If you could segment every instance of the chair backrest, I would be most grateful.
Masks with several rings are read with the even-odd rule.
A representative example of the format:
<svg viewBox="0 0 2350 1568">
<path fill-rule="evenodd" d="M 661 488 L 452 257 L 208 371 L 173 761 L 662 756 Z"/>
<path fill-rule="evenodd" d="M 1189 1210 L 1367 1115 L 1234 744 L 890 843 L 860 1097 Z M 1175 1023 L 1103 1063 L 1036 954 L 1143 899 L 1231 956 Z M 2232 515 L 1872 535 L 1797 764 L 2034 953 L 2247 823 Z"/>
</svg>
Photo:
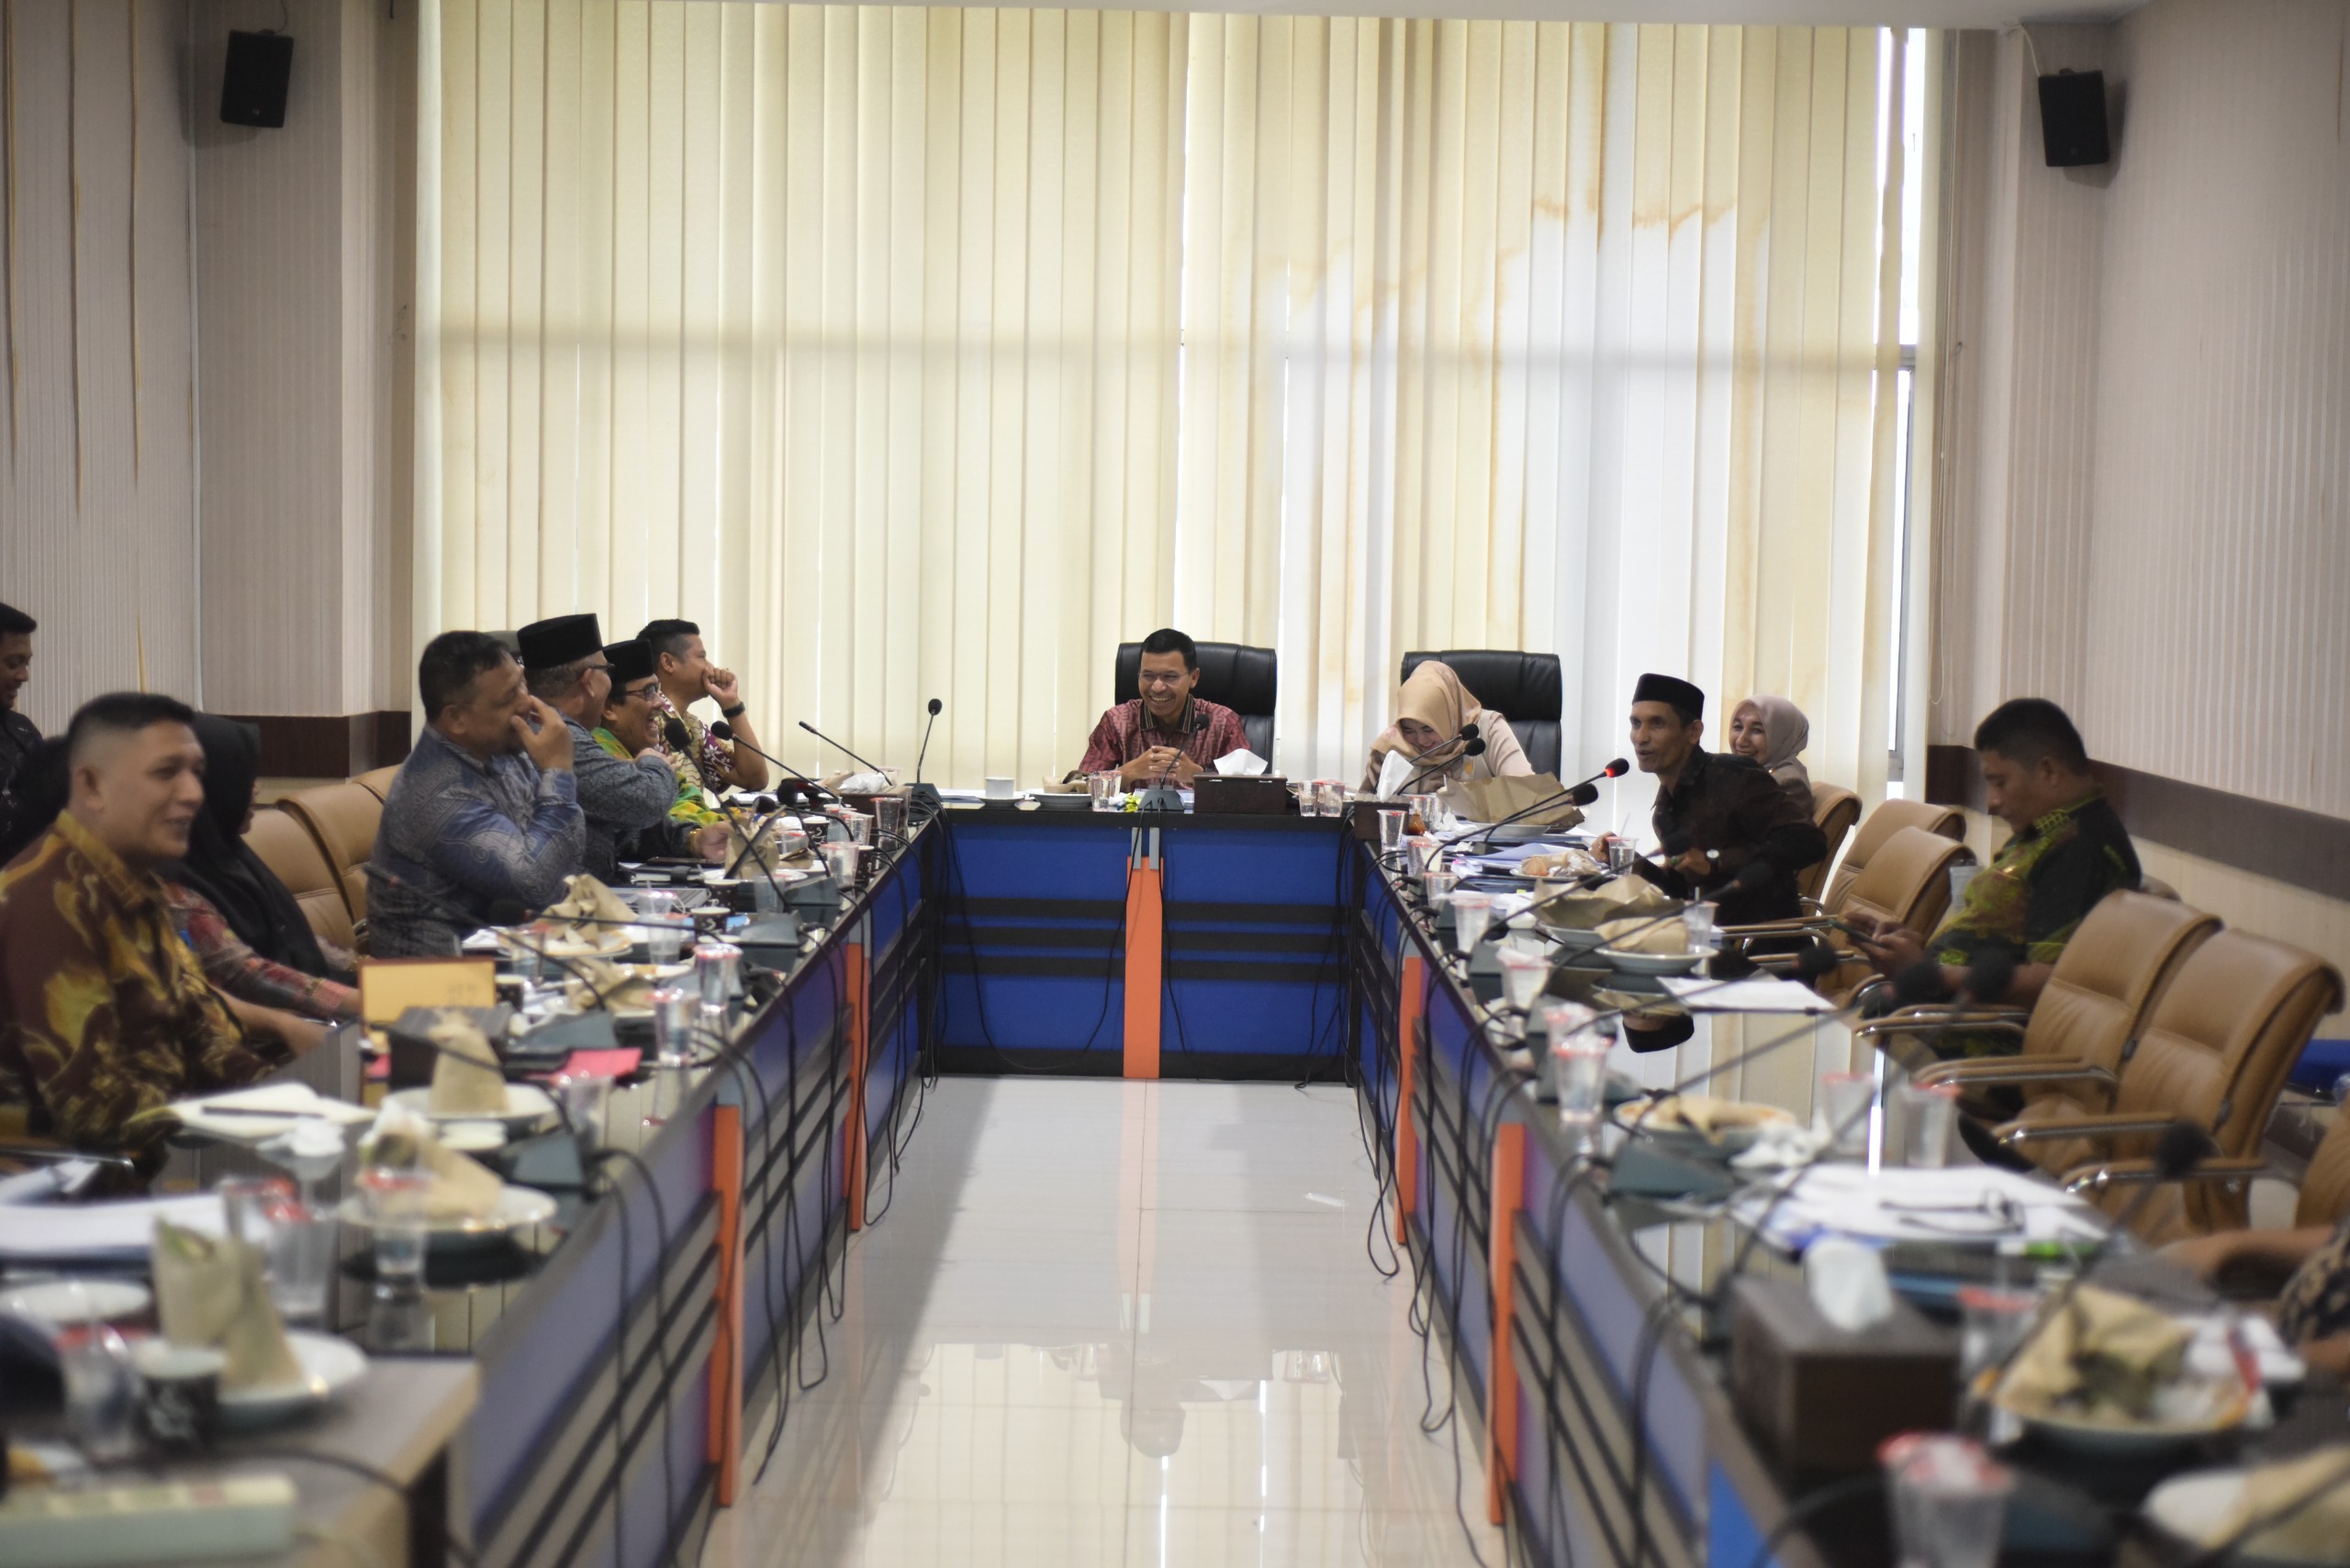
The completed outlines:
<svg viewBox="0 0 2350 1568">
<path fill-rule="evenodd" d="M 2192 1121 L 2210 1133 L 2223 1156 L 2256 1155 L 2285 1079 L 2322 1018 L 2342 1005 L 2343 977 L 2322 959 L 2290 946 L 2238 931 L 2223 929 L 2189 953 L 2159 999 L 2119 1081 L 2115 1110 Z M 2243 1221 L 2244 1193 L 2199 1182 L 2185 1192 L 2188 1224 L 2198 1231 Z M 2111 1152 L 2124 1156 L 2145 1153 L 2154 1140 L 2145 1137 Z"/>
<path fill-rule="evenodd" d="M 1499 650 L 1412 651 L 1403 657 L 1399 679 L 1407 679 L 1420 664 L 1433 659 L 1449 666 L 1482 706 L 1502 714 L 1535 771 L 1558 777 L 1561 764 L 1563 688 L 1561 664 L 1558 655 Z"/>
<path fill-rule="evenodd" d="M 389 790 L 399 771 L 399 765 L 396 764 L 388 767 L 377 768 L 355 777 L 352 781 L 364 788 L 381 801 L 387 801 Z"/>
<path fill-rule="evenodd" d="M 1964 844 L 1918 827 L 1903 827 L 1886 840 L 1849 887 L 1839 913 L 1864 929 L 1873 919 L 1889 919 L 1920 934 L 1931 932 L 1940 923 L 1949 902 L 1949 869 L 1953 863 L 1968 853 Z"/>
<path fill-rule="evenodd" d="M 2077 1058 L 2110 1071 L 2118 1071 L 2160 999 L 2189 955 L 2221 929 L 2217 918 L 2178 903 L 2132 891 L 2115 891 L 2093 908 L 2066 944 L 2033 1007 L 2022 1045 L 2024 1054 Z"/>
<path fill-rule="evenodd" d="M 1885 845 L 1904 828 L 1915 828 L 1953 840 L 1964 839 L 1964 816 L 1958 809 L 1900 799 L 1889 799 L 1882 802 L 1861 822 L 1850 839 L 1841 863 L 1837 865 L 1830 877 L 1823 904 L 1831 911 L 1840 910 L 1841 898 Z"/>
<path fill-rule="evenodd" d="M 299 819 L 275 806 L 258 808 L 245 841 L 293 894 L 315 935 L 348 948 L 353 945 L 353 923 L 342 890 L 341 875 L 329 862 L 318 841 Z"/>
<path fill-rule="evenodd" d="M 346 906 L 354 924 L 366 918 L 367 881 L 361 868 L 370 860 L 385 802 L 367 788 L 353 780 L 299 791 L 284 798 L 278 804 L 308 829 L 335 871 L 344 893 Z"/>
<path fill-rule="evenodd" d="M 1200 678 L 1193 695 L 1235 710 L 1242 722 L 1249 749 L 1270 761 L 1273 756 L 1273 727 L 1278 688 L 1278 662 L 1275 649 L 1227 643 L 1197 642 Z M 1139 643 L 1125 643 L 1118 646 L 1113 675 L 1113 702 L 1122 703 L 1138 698 Z"/>
<path fill-rule="evenodd" d="M 1861 804 L 1857 793 L 1838 785 L 1815 782 L 1811 785 L 1814 821 L 1825 838 L 1827 852 L 1823 858 L 1803 871 L 1797 878 L 1798 893 L 1805 898 L 1817 899 L 1841 848 L 1858 819 Z"/>
<path fill-rule="evenodd" d="M 2330 1128 L 2312 1157 L 2301 1184 L 2295 1216 L 2296 1226 L 2334 1226 L 2350 1211 L 2350 1107 L 2337 1107 Z"/>
</svg>

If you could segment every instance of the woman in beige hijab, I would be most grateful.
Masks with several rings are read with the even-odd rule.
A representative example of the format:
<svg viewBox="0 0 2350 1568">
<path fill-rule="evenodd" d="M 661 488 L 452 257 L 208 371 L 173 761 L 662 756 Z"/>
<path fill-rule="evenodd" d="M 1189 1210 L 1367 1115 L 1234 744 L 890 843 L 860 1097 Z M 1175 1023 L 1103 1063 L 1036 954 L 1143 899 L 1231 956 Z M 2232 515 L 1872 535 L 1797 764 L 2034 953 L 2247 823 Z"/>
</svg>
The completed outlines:
<svg viewBox="0 0 2350 1568">
<path fill-rule="evenodd" d="M 1427 777 L 1413 788 L 1415 792 L 1433 792 L 1448 785 L 1475 778 L 1531 775 L 1534 771 L 1505 718 L 1481 707 L 1450 666 L 1431 659 L 1417 666 L 1400 689 L 1395 723 L 1380 734 L 1371 750 L 1361 790 L 1376 794 L 1386 758 L 1392 754 L 1410 761 L 1414 774 L 1429 768 Z M 1472 756 L 1460 735 L 1470 722 L 1475 722 L 1483 749 Z"/>
<path fill-rule="evenodd" d="M 1730 751 L 1762 765 L 1807 815 L 1812 811 L 1813 801 L 1807 769 L 1798 756 L 1808 741 L 1807 717 L 1792 701 L 1778 696 L 1756 695 L 1742 700 L 1732 712 L 1729 743 Z"/>
</svg>

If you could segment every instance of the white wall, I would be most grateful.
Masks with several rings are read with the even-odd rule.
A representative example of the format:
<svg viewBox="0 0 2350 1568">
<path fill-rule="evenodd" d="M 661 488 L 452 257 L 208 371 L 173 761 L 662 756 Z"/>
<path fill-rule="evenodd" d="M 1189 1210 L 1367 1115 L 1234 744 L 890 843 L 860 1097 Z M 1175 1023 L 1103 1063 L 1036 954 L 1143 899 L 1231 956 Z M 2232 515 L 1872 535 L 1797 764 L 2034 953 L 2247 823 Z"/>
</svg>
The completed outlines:
<svg viewBox="0 0 2350 1568">
<path fill-rule="evenodd" d="M 227 32 L 279 27 L 278 0 L 110 0 L 110 4 L 13 6 L 16 104 L 0 127 L 15 218 L 0 234 L 0 594 L 41 621 L 28 713 L 53 729 L 89 694 L 143 684 L 235 713 L 339 716 L 408 707 L 404 423 L 399 408 L 405 188 L 411 188 L 413 12 L 395 24 L 373 0 L 294 0 L 295 69 L 284 129 L 229 128 L 217 115 Z"/>
<path fill-rule="evenodd" d="M 2104 67 L 2116 106 L 2113 163 L 2096 171 L 2046 169 L 2022 38 L 1971 38 L 1963 105 L 1974 162 L 1962 170 L 1958 394 L 1945 435 L 1956 455 L 1937 602 L 1935 741 L 1964 744 L 1980 714 L 2009 695 L 2045 694 L 2071 709 L 2100 759 L 2338 817 L 2350 815 L 2350 140 L 2340 109 L 2349 6 L 2333 0 L 2159 0 L 2109 28 L 2032 28 L 2042 69 Z"/>
<path fill-rule="evenodd" d="M 176 0 L 136 0 L 108 6 L 17 5 L 11 8 L 13 103 L 0 127 L 0 180 L 6 183 L 9 218 L 0 231 L 0 596 L 42 622 L 25 711 L 46 730 L 59 727 L 83 696 L 138 685 L 193 697 L 196 680 L 194 419 L 189 251 L 189 157 L 184 136 L 185 7 Z"/>
</svg>

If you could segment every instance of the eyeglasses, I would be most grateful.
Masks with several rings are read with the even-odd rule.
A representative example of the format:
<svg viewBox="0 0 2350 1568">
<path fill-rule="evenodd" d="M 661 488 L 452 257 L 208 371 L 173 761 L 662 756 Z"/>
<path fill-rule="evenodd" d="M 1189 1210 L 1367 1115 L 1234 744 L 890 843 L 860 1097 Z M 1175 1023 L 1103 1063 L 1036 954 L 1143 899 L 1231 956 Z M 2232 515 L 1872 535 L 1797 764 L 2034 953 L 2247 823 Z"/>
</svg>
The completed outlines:
<svg viewBox="0 0 2350 1568">
<path fill-rule="evenodd" d="M 1190 675 L 1189 670 L 1172 673 L 1158 672 L 1140 672 L 1137 677 L 1137 685 L 1155 687 L 1171 687 L 1179 684 Z"/>
<path fill-rule="evenodd" d="M 621 689 L 617 694 L 620 700 L 629 701 L 651 701 L 658 682 L 648 680 L 641 686 Z"/>
</svg>

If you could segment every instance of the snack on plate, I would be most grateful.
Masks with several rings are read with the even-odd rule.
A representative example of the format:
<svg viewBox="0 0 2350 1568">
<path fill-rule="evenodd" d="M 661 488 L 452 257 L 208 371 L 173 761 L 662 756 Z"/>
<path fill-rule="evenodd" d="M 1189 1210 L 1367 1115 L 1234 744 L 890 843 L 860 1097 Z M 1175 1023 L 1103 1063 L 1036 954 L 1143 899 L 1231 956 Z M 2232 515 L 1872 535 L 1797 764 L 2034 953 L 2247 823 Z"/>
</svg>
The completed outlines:
<svg viewBox="0 0 2350 1568">
<path fill-rule="evenodd" d="M 1795 1118 L 1785 1109 L 1763 1103 L 1729 1100 L 1705 1095 L 1684 1094 L 1667 1096 L 1634 1112 L 1630 1118 L 1633 1125 L 1664 1132 L 1692 1132 L 1712 1138 L 1726 1131 L 1756 1127 L 1772 1124 L 1792 1124 Z"/>
<path fill-rule="evenodd" d="M 1519 865 L 1524 875 L 1539 879 L 1578 879 L 1600 874 L 1602 868 L 1595 858 L 1583 850 L 1569 847 L 1554 852 L 1539 853 L 1527 857 Z"/>
<path fill-rule="evenodd" d="M 1613 920 L 1602 923 L 1597 929 L 1605 946 L 1621 951 L 1671 957 L 1684 956 L 1688 951 L 1686 927 L 1681 921 L 1651 917 L 1635 920 Z"/>
</svg>

